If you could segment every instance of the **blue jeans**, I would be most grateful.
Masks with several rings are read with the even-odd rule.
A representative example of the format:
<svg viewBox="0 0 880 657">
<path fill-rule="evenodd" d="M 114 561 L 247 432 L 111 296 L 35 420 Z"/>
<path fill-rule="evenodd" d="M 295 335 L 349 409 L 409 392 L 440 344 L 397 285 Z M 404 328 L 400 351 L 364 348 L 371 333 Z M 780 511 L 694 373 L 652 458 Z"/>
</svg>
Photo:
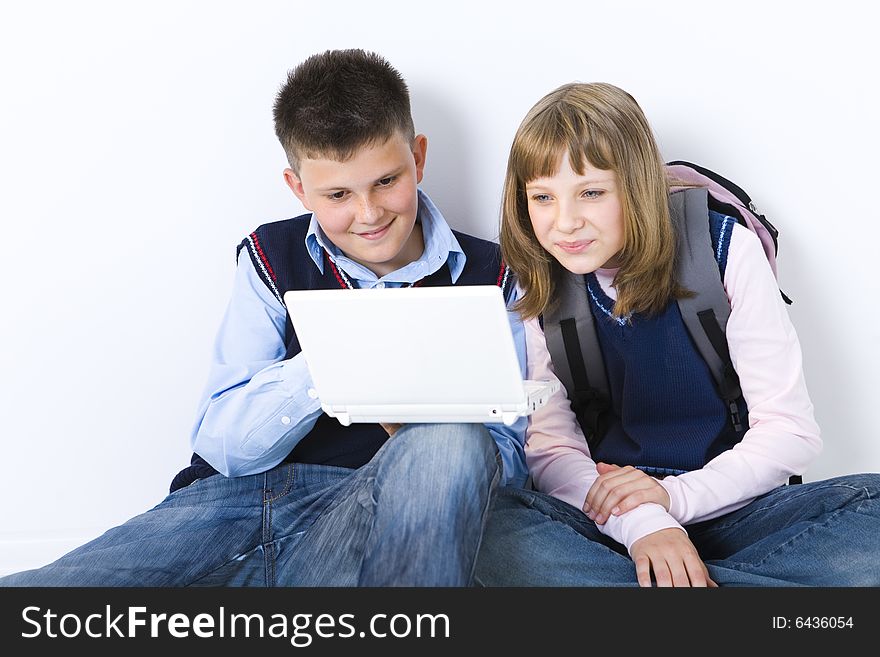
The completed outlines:
<svg viewBox="0 0 880 657">
<path fill-rule="evenodd" d="M 263 474 L 235 478 L 213 475 L 172 493 L 156 507 L 111 530 L 42 568 L 16 573 L 0 579 L 0 586 L 470 586 L 491 497 L 498 483 L 500 467 L 494 442 L 482 424 L 443 425 L 406 425 L 388 440 L 369 463 L 357 469 L 286 462 Z"/>
<path fill-rule="evenodd" d="M 705 562 L 712 579 L 721 586 L 880 586 L 880 474 L 860 474 L 777 488 L 740 509 L 718 518 L 686 526 L 687 533 Z M 582 511 L 548 495 L 530 490 L 500 489 L 494 499 L 477 564 L 475 583 L 485 586 L 637 586 L 635 567 L 622 545 L 604 536 Z"/>
</svg>

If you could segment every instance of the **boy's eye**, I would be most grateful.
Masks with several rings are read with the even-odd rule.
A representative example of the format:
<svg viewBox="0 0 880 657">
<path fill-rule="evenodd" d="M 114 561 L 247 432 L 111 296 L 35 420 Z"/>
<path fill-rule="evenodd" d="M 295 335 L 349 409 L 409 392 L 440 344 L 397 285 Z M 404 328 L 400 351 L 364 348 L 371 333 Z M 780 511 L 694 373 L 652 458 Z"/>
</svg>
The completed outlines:
<svg viewBox="0 0 880 657">
<path fill-rule="evenodd" d="M 390 176 L 379 180 L 377 184 L 379 185 L 377 186 L 387 186 L 391 184 L 395 181 L 396 177 L 394 176 Z"/>
<path fill-rule="evenodd" d="M 343 191 L 338 191 L 328 195 L 328 198 L 332 200 L 342 200 L 345 196 L 345 192 Z"/>
</svg>

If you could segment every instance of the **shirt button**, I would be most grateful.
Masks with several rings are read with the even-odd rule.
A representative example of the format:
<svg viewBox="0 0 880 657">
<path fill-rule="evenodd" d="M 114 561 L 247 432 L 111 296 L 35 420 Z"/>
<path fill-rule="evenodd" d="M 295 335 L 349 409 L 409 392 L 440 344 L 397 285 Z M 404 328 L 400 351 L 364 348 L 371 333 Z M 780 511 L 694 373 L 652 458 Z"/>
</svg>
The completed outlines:
<svg viewBox="0 0 880 657">
<path fill-rule="evenodd" d="M 318 395 L 317 391 L 313 388 L 309 388 L 307 392 L 307 395 L 312 399 L 317 399 Z"/>
<path fill-rule="evenodd" d="M 281 423 L 285 425 L 291 424 L 290 423 L 291 421 L 289 417 L 287 416 L 283 416 L 281 419 Z"/>
<path fill-rule="evenodd" d="M 381 289 L 385 287 L 385 283 L 381 281 L 379 281 L 378 283 L 377 281 L 376 287 Z"/>
</svg>

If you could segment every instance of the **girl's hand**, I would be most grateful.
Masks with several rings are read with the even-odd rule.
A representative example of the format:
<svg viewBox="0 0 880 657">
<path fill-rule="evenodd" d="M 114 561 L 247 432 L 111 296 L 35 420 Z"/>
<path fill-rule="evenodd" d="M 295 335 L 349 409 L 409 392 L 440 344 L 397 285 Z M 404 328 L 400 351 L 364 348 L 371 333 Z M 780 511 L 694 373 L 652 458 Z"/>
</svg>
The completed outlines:
<svg viewBox="0 0 880 657">
<path fill-rule="evenodd" d="M 621 467 L 600 462 L 596 464 L 600 476 L 595 480 L 588 493 L 582 510 L 598 524 L 604 524 L 611 515 L 620 515 L 646 502 L 652 502 L 662 505 L 668 512 L 670 504 L 669 495 L 656 479 L 631 466 Z"/>
<path fill-rule="evenodd" d="M 692 543 L 684 531 L 676 528 L 667 528 L 650 534 L 635 541 L 631 547 L 630 554 L 635 564 L 638 582 L 641 587 L 650 587 L 652 583 L 651 576 L 652 571 L 657 587 L 717 587 L 716 583 L 710 578 L 706 567 Z"/>
</svg>

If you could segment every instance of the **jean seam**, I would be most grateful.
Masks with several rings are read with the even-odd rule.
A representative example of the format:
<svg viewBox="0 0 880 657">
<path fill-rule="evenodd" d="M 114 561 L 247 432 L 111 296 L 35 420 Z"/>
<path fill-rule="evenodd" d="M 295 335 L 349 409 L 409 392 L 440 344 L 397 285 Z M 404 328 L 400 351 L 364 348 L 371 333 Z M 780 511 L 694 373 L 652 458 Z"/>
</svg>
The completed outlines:
<svg viewBox="0 0 880 657">
<path fill-rule="evenodd" d="M 268 478 L 268 472 L 264 478 L 263 524 L 262 543 L 265 553 L 265 573 L 267 586 L 271 587 L 275 585 L 276 578 L 275 563 L 275 547 L 272 538 L 273 533 L 272 528 L 273 503 L 283 497 L 291 490 L 294 479 L 294 468 L 293 464 L 286 465 L 287 475 L 281 492 L 273 496 L 269 497 Z"/>
<path fill-rule="evenodd" d="M 210 576 L 227 565 L 236 561 L 241 557 L 249 554 L 255 551 L 257 548 L 255 547 L 239 555 L 237 555 L 223 562 L 214 568 L 199 575 L 186 583 L 182 584 L 182 587 L 191 587 L 201 581 Z"/>
<path fill-rule="evenodd" d="M 281 491 L 272 497 L 267 497 L 265 501 L 268 502 L 273 502 L 288 494 L 293 487 L 294 479 L 294 464 L 291 463 L 286 465 L 287 475 Z"/>
<path fill-rule="evenodd" d="M 863 504 L 872 502 L 872 497 L 870 491 L 867 487 L 862 487 L 862 491 L 864 492 L 865 498 L 859 504 L 856 508 L 854 512 L 861 512 Z"/>
<path fill-rule="evenodd" d="M 717 531 L 724 530 L 734 527 L 741 522 L 758 513 L 772 510 L 785 503 L 806 495 L 815 494 L 816 489 L 811 489 L 800 493 L 780 502 L 775 502 L 769 505 L 754 509 L 746 515 L 738 517 L 735 521 L 713 525 L 710 529 L 706 530 L 705 534 L 710 534 Z M 828 487 L 840 487 L 847 488 L 853 491 L 864 491 L 870 497 L 866 487 L 856 487 L 845 484 L 834 484 Z"/>
<path fill-rule="evenodd" d="M 502 466 L 499 466 L 500 457 L 496 454 L 494 473 L 489 485 L 489 495 L 487 495 L 486 503 L 481 514 L 481 528 L 478 537 L 476 548 L 473 553 L 473 557 L 469 569 L 468 581 L 475 582 L 476 580 L 475 573 L 479 552 L 482 545 L 482 541 L 494 495 L 493 491 L 497 490 L 498 484 L 500 479 Z"/>
<path fill-rule="evenodd" d="M 549 508 L 549 512 L 543 508 L 544 505 L 539 506 L 535 503 L 539 500 L 539 495 L 531 494 L 527 502 L 528 506 L 553 521 L 562 523 L 571 526 L 572 523 L 588 525 L 586 514 L 563 501 L 548 495 L 556 504 L 547 503 L 545 507 Z"/>
<path fill-rule="evenodd" d="M 377 503 L 375 493 L 377 478 L 375 471 L 369 475 L 365 475 L 365 479 L 370 482 L 370 498 L 372 505 L 372 509 L 367 509 L 360 502 L 360 492 L 356 494 L 356 502 L 360 507 L 369 512 L 370 516 L 369 528 L 364 533 L 363 544 L 363 549 L 361 552 L 361 561 L 358 568 L 357 581 L 359 586 L 363 578 L 364 563 L 375 526 L 375 507 Z M 377 470 L 376 466 L 371 462 L 363 467 L 370 467 L 372 464 L 372 470 Z M 334 501 L 334 507 L 338 505 L 338 499 Z"/>
<path fill-rule="evenodd" d="M 760 561 L 752 563 L 728 561 L 733 568 L 739 568 L 739 566 L 746 566 L 759 567 L 776 554 L 818 527 L 826 527 L 843 513 L 846 507 L 841 507 L 828 516 L 824 522 L 819 525 L 813 522 L 803 530 L 775 548 L 763 557 Z M 867 500 L 863 500 L 856 509 L 857 512 L 863 503 L 871 499 L 870 493 L 866 487 L 856 487 L 844 484 L 833 484 L 834 487 L 840 487 L 847 488 L 855 492 L 863 492 Z M 766 510 L 774 507 L 765 507 Z"/>
<path fill-rule="evenodd" d="M 272 508 L 271 500 L 264 491 L 263 514 L 263 526 L 261 536 L 261 542 L 266 551 L 265 562 L 265 574 L 267 586 L 272 587 L 275 581 L 274 554 L 271 543 Z M 265 481 L 268 485 L 268 474 Z"/>
<path fill-rule="evenodd" d="M 839 509 L 834 512 L 820 525 L 813 523 L 783 543 L 778 545 L 770 552 L 757 562 L 751 562 L 733 561 L 728 559 L 725 565 L 734 569 L 741 570 L 745 567 L 750 567 L 754 568 L 759 567 L 785 548 L 791 545 L 818 527 L 826 527 L 842 513 L 843 509 Z"/>
</svg>

